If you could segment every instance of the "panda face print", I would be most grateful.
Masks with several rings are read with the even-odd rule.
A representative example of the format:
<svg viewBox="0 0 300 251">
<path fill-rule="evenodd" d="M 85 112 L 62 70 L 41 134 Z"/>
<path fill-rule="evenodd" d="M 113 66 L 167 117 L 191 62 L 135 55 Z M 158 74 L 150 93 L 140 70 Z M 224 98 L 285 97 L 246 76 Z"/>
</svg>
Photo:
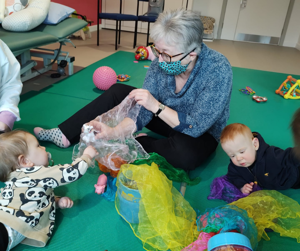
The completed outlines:
<svg viewBox="0 0 300 251">
<path fill-rule="evenodd" d="M 32 173 L 36 172 L 42 168 L 42 166 L 32 166 L 34 167 L 24 168 L 18 169 L 21 171 L 25 173 L 25 174 Z"/>
<path fill-rule="evenodd" d="M 39 183 L 35 180 L 31 179 L 27 177 L 23 177 L 25 178 L 17 179 L 15 178 L 11 181 L 13 181 L 15 186 L 18 187 L 34 187 Z"/>
<path fill-rule="evenodd" d="M 40 209 L 45 208 L 50 204 L 49 201 L 49 197 L 51 196 L 46 197 L 45 195 L 37 206 L 37 210 L 42 210 Z"/>
<path fill-rule="evenodd" d="M 40 179 L 39 184 L 45 189 L 50 188 L 54 188 L 58 186 L 58 182 L 53 178 L 45 178 L 41 180 Z"/>
<path fill-rule="evenodd" d="M 55 220 L 56 212 L 56 210 L 55 203 L 52 203 L 50 211 L 49 218 L 51 220 Z"/>
<path fill-rule="evenodd" d="M 13 189 L 4 189 L 1 195 L 2 195 L 3 199 L 8 200 L 13 198 L 14 194 Z"/>
<path fill-rule="evenodd" d="M 42 212 L 38 213 L 38 212 L 33 213 L 30 215 L 29 216 L 25 215 L 23 211 L 22 210 L 18 210 L 20 211 L 17 211 L 16 216 L 28 224 L 32 227 L 34 227 L 38 224 L 40 219 L 44 213 Z"/>
<path fill-rule="evenodd" d="M 62 183 L 68 183 L 78 179 L 80 174 L 78 170 L 73 168 L 74 167 L 68 167 L 70 168 L 62 169 L 64 171 L 62 172 L 63 178 L 61 180 Z"/>
<path fill-rule="evenodd" d="M 50 222 L 49 231 L 47 235 L 49 237 L 51 237 L 53 232 L 54 226 L 54 222 Z"/>
<path fill-rule="evenodd" d="M 34 188 L 30 188 L 26 191 L 25 195 L 26 199 L 31 200 L 39 200 L 45 196 L 46 196 L 45 190 L 43 188 L 35 187 Z"/>
<path fill-rule="evenodd" d="M 12 215 L 14 214 L 15 210 L 11 208 L 5 207 L 0 206 L 0 210 L 1 210 Z"/>
</svg>

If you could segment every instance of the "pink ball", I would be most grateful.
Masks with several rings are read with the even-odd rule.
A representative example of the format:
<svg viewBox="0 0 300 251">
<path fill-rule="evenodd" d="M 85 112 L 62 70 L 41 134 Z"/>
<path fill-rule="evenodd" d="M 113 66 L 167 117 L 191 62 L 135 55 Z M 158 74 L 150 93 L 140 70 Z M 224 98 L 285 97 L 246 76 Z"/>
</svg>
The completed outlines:
<svg viewBox="0 0 300 251">
<path fill-rule="evenodd" d="M 114 70 L 111 68 L 107 66 L 102 66 L 95 70 L 95 71 L 93 75 L 93 81 L 96 87 L 101 90 L 106 90 L 110 88 L 111 86 L 117 82 L 117 76 Z"/>
</svg>

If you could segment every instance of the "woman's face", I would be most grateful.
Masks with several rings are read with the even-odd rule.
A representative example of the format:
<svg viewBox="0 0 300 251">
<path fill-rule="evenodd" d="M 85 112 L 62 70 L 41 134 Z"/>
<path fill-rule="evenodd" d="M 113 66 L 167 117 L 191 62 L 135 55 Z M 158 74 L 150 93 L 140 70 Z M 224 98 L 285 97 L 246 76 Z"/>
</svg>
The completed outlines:
<svg viewBox="0 0 300 251">
<path fill-rule="evenodd" d="M 172 62 L 177 61 L 184 57 L 186 54 L 187 53 L 181 54 L 182 53 L 184 52 L 182 51 L 176 47 L 171 45 L 167 45 L 163 40 L 161 40 L 155 43 L 155 47 L 161 52 L 164 52 L 172 56 L 175 55 L 180 54 L 182 55 L 175 56 L 177 57 L 172 57 L 171 63 Z M 182 65 L 184 65 L 188 64 L 191 60 L 189 56 L 186 56 L 181 62 Z M 159 58 L 159 62 L 162 62 L 163 60 L 163 59 L 160 54 Z M 167 63 L 169 63 L 168 61 Z"/>
</svg>

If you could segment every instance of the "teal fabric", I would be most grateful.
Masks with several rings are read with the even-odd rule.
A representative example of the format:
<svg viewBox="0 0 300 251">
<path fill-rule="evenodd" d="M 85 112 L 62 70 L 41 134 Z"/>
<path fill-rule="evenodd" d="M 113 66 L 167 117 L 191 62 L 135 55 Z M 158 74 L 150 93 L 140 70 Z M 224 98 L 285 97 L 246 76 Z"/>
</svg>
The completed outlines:
<svg viewBox="0 0 300 251">
<path fill-rule="evenodd" d="M 69 18 L 56 25 L 48 25 L 42 24 L 36 28 L 30 31 L 26 32 L 13 32 L 4 30 L 0 25 L 0 37 L 8 46 L 14 55 L 18 55 L 22 52 L 34 48 L 57 42 L 64 38 L 85 27 L 88 23 L 80 19 L 76 18 Z"/>
<path fill-rule="evenodd" d="M 55 25 L 50 25 L 42 24 L 33 30 L 34 31 L 39 31 L 56 37 L 59 39 L 64 38 L 83 28 L 89 24 L 85 21 L 78 18 L 68 18 Z"/>
<path fill-rule="evenodd" d="M 27 50 L 41 46 L 57 42 L 58 38 L 52 35 L 38 31 L 20 32 L 15 32 L 7 31 L 0 27 L 0 38 L 3 42 L 7 44 L 7 45 L 14 54 L 17 55 L 19 51 L 23 51 Z"/>
</svg>

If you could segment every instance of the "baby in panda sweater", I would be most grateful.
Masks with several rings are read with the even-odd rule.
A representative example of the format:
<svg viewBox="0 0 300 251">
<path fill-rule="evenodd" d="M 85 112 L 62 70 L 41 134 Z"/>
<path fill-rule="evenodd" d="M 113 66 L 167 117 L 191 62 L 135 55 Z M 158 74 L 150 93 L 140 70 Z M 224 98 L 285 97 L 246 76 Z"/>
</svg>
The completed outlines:
<svg viewBox="0 0 300 251">
<path fill-rule="evenodd" d="M 87 147 L 80 158 L 76 159 L 72 164 L 49 166 L 47 153 L 45 147 L 40 146 L 36 138 L 31 134 L 25 131 L 16 130 L 0 135 L 0 180 L 5 183 L 5 187 L 1 189 L 0 202 L 0 250 L 9 250 L 21 242 L 31 246 L 41 247 L 45 246 L 52 234 L 55 220 L 55 210 L 57 206 L 62 209 L 72 207 L 73 202 L 70 198 L 66 197 L 59 198 L 54 195 L 54 188 L 60 186 L 76 181 L 84 175 L 92 160 L 99 153 L 91 146 Z"/>
</svg>

